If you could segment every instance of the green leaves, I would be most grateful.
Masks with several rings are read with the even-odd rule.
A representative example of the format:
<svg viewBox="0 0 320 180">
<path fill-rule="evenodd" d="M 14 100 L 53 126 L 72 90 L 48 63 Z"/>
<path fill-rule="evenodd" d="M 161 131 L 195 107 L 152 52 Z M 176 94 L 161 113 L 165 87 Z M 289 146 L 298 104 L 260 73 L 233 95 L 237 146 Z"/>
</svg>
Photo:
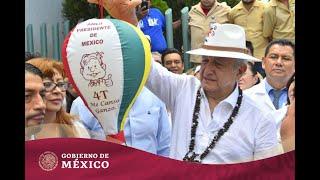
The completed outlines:
<svg viewBox="0 0 320 180">
<path fill-rule="evenodd" d="M 63 6 L 62 13 L 63 17 L 69 20 L 70 20 L 70 28 L 73 28 L 78 22 L 80 20 L 84 21 L 88 19 L 94 18 L 98 18 L 99 16 L 99 6 L 97 5 L 88 3 L 87 0 L 64 0 L 62 3 L 62 8 Z M 104 10 L 104 16 L 106 16 L 108 15 L 107 11 Z"/>
<path fill-rule="evenodd" d="M 166 1 L 162 0 L 153 0 L 152 2 L 152 6 L 159 9 L 164 14 L 165 12 L 169 7 Z"/>
</svg>

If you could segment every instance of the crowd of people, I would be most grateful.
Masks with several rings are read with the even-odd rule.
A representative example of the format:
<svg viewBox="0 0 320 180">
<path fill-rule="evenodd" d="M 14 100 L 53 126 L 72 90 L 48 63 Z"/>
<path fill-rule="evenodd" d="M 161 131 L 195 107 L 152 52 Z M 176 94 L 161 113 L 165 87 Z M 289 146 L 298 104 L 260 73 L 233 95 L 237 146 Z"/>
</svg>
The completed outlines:
<svg viewBox="0 0 320 180">
<path fill-rule="evenodd" d="M 295 60 L 294 29 L 294 0 L 271 0 L 267 3 L 257 0 L 242 0 L 235 7 L 231 8 L 225 3 L 220 3 L 215 0 L 201 0 L 189 10 L 189 23 L 191 39 L 191 51 L 183 53 L 174 48 L 167 48 L 166 41 L 163 35 L 165 20 L 163 15 L 157 8 L 151 8 L 151 0 L 147 0 L 148 8 L 137 6 L 136 11 L 137 26 L 148 36 L 152 53 L 151 71 L 146 84 L 130 110 L 124 129 L 125 145 L 155 154 L 179 160 L 208 164 L 235 163 L 251 161 L 278 155 L 295 149 Z M 108 140 L 99 122 L 86 106 L 81 98 L 68 81 L 62 63 L 56 60 L 27 54 L 25 68 L 25 140 L 31 140 L 47 138 L 66 137 L 88 138 L 102 140 Z M 184 69 L 184 53 L 191 54 L 190 59 L 193 64 L 192 69 Z M 175 22 L 173 26 L 178 27 L 180 22 Z M 115 138 L 112 142 L 123 143 Z"/>
</svg>

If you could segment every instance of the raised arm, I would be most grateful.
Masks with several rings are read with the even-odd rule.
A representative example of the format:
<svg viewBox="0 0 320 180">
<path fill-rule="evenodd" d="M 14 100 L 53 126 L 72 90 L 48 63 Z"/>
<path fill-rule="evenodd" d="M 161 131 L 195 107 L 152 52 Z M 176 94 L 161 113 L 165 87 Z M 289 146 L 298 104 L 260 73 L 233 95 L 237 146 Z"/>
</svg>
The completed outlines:
<svg viewBox="0 0 320 180">
<path fill-rule="evenodd" d="M 158 63 L 157 63 L 152 60 L 151 72 L 150 72 L 147 83 L 146 82 L 146 87 L 162 100 L 171 111 L 174 107 L 175 101 L 177 96 L 185 90 L 193 86 L 196 81 L 198 81 L 195 77 L 188 75 L 181 75 L 170 72 L 168 70 Z"/>
</svg>

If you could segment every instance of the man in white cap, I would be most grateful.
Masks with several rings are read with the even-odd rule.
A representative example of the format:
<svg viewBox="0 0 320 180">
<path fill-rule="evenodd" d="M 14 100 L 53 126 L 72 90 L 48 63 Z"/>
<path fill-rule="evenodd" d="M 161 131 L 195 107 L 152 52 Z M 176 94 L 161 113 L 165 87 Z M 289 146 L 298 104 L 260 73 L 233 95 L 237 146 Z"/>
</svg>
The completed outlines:
<svg viewBox="0 0 320 180">
<path fill-rule="evenodd" d="M 265 116 L 256 106 L 254 101 L 242 93 L 238 86 L 237 82 L 241 76 L 246 70 L 245 60 L 256 60 L 255 58 L 246 54 L 247 52 L 245 44 L 245 33 L 243 28 L 237 25 L 229 24 L 212 24 L 210 33 L 201 49 L 190 50 L 188 53 L 202 56 L 202 60 L 200 72 L 200 82 L 195 76 L 185 76 L 177 75 L 168 71 L 163 67 L 157 63 L 152 63 L 152 67 L 147 84 L 147 87 L 162 100 L 172 112 L 172 132 L 170 152 L 170 157 L 179 160 L 209 164 L 237 163 L 255 160 L 274 156 L 282 152 L 277 143 L 276 128 L 275 122 Z"/>
</svg>

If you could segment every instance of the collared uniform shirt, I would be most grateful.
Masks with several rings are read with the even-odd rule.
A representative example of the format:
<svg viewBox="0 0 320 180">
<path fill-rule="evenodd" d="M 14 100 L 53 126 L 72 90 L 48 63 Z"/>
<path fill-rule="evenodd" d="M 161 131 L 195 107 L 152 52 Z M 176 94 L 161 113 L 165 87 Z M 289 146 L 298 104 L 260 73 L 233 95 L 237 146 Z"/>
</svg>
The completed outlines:
<svg viewBox="0 0 320 180">
<path fill-rule="evenodd" d="M 191 35 L 191 49 L 196 49 L 201 47 L 204 43 L 205 37 L 208 35 L 210 27 L 209 26 L 212 21 L 222 24 L 228 22 L 228 14 L 231 9 L 224 1 L 224 3 L 220 3 L 216 1 L 214 5 L 208 13 L 209 14 L 205 15 L 201 7 L 200 2 L 194 6 L 193 5 L 191 9 L 189 12 L 189 23 Z M 197 63 L 201 63 L 201 56 L 195 55 L 190 55 L 190 61 L 193 62 Z"/>
<path fill-rule="evenodd" d="M 262 30 L 263 26 L 263 15 L 265 7 L 265 3 L 264 3 L 260 1 L 254 1 L 253 5 L 249 11 L 245 8 L 241 0 L 235 7 L 233 7 L 229 14 L 229 22 L 233 24 L 236 24 L 243 27 L 245 29 L 246 39 L 247 40 L 252 42 L 254 49 L 254 56 L 259 59 L 262 59 L 264 56 L 265 49 L 268 44 L 268 39 L 264 37 L 263 36 Z"/>
<path fill-rule="evenodd" d="M 144 87 L 140 94 L 137 98 L 130 111 L 124 128 L 124 134 L 127 146 L 129 146 L 155 154 L 163 156 L 169 156 L 169 151 L 171 132 L 171 127 L 165 105 L 150 91 Z M 84 103 L 79 96 L 72 104 L 71 113 L 80 116 L 80 119 L 95 139 L 104 140 L 105 138 L 103 130 L 97 119 L 93 115 L 87 108 Z"/>
<path fill-rule="evenodd" d="M 289 8 L 285 5 L 277 0 L 270 0 L 267 7 L 265 9 L 264 15 L 263 36 L 267 38 L 267 37 L 271 37 L 273 40 L 276 39 L 287 39 L 293 42 L 295 42 L 295 0 L 289 0 Z"/>
<path fill-rule="evenodd" d="M 244 95 L 239 112 L 230 128 L 221 138 L 217 143 L 214 149 L 203 159 L 202 163 L 210 164 L 233 163 L 244 162 L 269 157 L 281 153 L 277 143 L 275 122 L 267 118 L 262 113 L 254 104 L 252 100 Z M 164 102 L 168 106 L 171 111 L 172 122 L 173 124 L 170 152 L 170 157 L 175 159 L 182 160 L 188 150 L 191 137 L 191 130 L 193 113 L 195 105 L 196 95 L 197 91 L 200 87 L 200 82 L 196 77 L 188 75 L 179 75 L 172 73 L 157 63 L 152 63 L 152 69 L 147 82 L 146 86 Z M 238 88 L 234 88 L 236 89 L 224 100 L 217 105 L 212 113 L 210 112 L 209 103 L 202 89 L 201 90 L 201 101 L 199 115 L 199 122 L 196 133 L 195 152 L 201 154 L 211 141 L 216 133 L 228 119 L 236 103 L 238 95 Z"/>
</svg>

